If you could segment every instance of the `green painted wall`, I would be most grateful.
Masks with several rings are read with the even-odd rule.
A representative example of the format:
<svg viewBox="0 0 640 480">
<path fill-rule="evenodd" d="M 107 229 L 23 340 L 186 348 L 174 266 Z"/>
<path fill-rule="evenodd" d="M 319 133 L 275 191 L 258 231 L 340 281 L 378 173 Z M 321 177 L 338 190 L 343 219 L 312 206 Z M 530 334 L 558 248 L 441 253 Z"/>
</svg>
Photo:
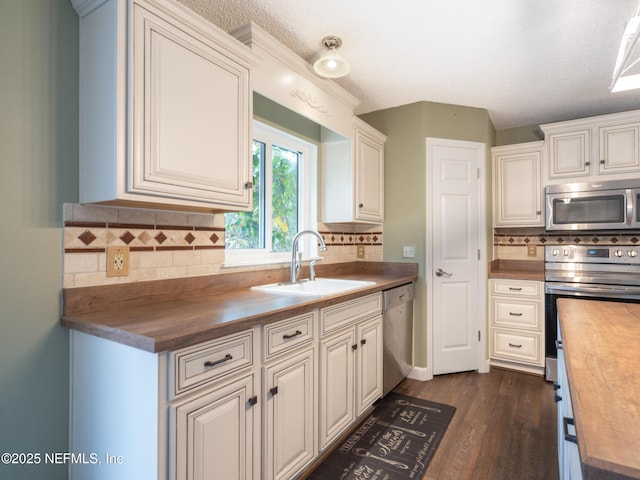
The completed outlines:
<svg viewBox="0 0 640 480">
<path fill-rule="evenodd" d="M 312 142 L 319 144 L 321 140 L 321 133 L 322 127 L 313 121 L 296 113 L 257 93 L 253 93 L 253 108 L 254 118 L 277 127 Z"/>
<path fill-rule="evenodd" d="M 385 194 L 384 261 L 408 261 L 402 259 L 402 245 L 416 245 L 416 261 L 419 265 L 419 277 L 415 305 L 414 337 L 415 341 L 414 356 L 415 366 L 427 367 L 425 284 L 426 222 L 426 194 L 425 190 L 426 174 L 426 138 L 431 137 L 481 142 L 487 144 L 487 184 L 485 190 L 488 196 L 487 207 L 490 213 L 490 148 L 495 142 L 495 131 L 486 110 L 474 108 L 429 102 L 421 102 L 361 115 L 363 120 L 387 135 L 385 147 Z M 489 227 L 487 233 L 488 240 L 491 234 Z M 492 225 L 490 217 L 487 225 Z"/>
<path fill-rule="evenodd" d="M 544 139 L 544 134 L 538 125 L 531 125 L 529 126 L 519 127 L 501 130 L 496 131 L 496 146 L 510 145 L 514 144 L 530 142 L 542 140 Z"/>
<path fill-rule="evenodd" d="M 0 5 L 0 218 L 2 222 L 0 266 L 2 285 L 0 294 L 0 452 L 38 453 L 67 452 L 68 446 L 68 332 L 59 325 L 62 283 L 62 203 L 77 201 L 78 87 L 78 19 L 68 0 L 2 0 Z M 0 464 L 0 479 L 67 479 L 66 465 L 44 465 L 44 458 L 40 465 L 18 466 Z"/>
</svg>

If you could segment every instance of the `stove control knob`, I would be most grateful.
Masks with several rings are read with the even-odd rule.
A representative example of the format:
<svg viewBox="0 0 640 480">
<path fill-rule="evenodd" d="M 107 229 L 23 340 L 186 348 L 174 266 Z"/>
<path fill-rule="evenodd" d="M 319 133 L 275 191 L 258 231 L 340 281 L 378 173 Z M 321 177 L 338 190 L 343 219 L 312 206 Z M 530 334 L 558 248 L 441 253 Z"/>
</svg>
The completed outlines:
<svg viewBox="0 0 640 480">
<path fill-rule="evenodd" d="M 627 253 L 629 257 L 636 257 L 638 252 L 635 250 L 629 250 Z"/>
<path fill-rule="evenodd" d="M 553 257 L 554 256 L 558 256 L 560 252 L 559 251 L 558 249 L 554 249 L 552 252 Z"/>
<path fill-rule="evenodd" d="M 618 257 L 622 257 L 624 254 L 624 252 L 620 250 L 616 250 L 614 253 L 615 256 Z"/>
<path fill-rule="evenodd" d="M 569 249 L 564 249 L 563 251 L 563 255 L 566 257 L 568 257 L 570 254 L 571 253 Z"/>
</svg>

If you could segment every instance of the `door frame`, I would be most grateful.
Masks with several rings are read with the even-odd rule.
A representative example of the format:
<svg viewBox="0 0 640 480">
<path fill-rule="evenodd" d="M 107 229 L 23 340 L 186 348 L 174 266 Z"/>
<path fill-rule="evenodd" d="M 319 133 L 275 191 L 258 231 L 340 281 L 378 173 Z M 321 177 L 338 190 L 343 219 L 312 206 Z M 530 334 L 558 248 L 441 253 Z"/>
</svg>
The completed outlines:
<svg viewBox="0 0 640 480">
<path fill-rule="evenodd" d="M 437 146 L 444 146 L 474 148 L 479 154 L 478 177 L 478 243 L 480 254 L 478 273 L 478 309 L 480 313 L 477 325 L 481 338 L 477 362 L 477 370 L 482 373 L 489 372 L 487 326 L 487 276 L 488 272 L 487 243 L 487 216 L 486 183 L 487 148 L 486 143 L 459 140 L 455 140 L 431 137 L 426 137 L 425 167 L 426 205 L 425 213 L 426 219 L 425 277 L 427 326 L 426 330 L 427 360 L 426 376 L 425 381 L 433 379 L 434 363 L 433 332 L 434 328 L 433 309 L 433 252 L 432 248 L 433 226 L 433 217 L 432 213 L 433 201 L 431 193 L 433 189 L 433 162 L 432 147 Z"/>
</svg>

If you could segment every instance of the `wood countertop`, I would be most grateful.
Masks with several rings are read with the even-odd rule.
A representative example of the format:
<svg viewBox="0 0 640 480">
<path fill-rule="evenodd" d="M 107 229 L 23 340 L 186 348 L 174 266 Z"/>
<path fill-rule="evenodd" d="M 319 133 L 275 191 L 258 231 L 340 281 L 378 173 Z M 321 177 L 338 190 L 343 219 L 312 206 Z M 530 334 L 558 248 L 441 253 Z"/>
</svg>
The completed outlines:
<svg viewBox="0 0 640 480">
<path fill-rule="evenodd" d="M 64 312 L 60 320 L 63 326 L 152 352 L 168 351 L 206 341 L 253 327 L 260 324 L 265 324 L 415 281 L 418 277 L 418 265 L 410 263 L 375 262 L 353 262 L 349 263 L 316 266 L 317 277 L 324 277 L 374 281 L 375 285 L 323 297 L 276 294 L 252 290 L 251 286 L 288 281 L 289 269 L 277 269 L 166 280 L 64 289 Z M 300 278 L 308 276 L 304 268 Z"/>
<path fill-rule="evenodd" d="M 512 279 L 527 280 L 544 281 L 544 262 L 540 260 L 517 260 L 500 259 L 489 262 L 489 269 L 488 278 L 495 278 Z"/>
<path fill-rule="evenodd" d="M 559 298 L 557 302 L 562 336 L 579 446 L 585 480 L 594 479 L 640 479 L 640 304 Z"/>
</svg>

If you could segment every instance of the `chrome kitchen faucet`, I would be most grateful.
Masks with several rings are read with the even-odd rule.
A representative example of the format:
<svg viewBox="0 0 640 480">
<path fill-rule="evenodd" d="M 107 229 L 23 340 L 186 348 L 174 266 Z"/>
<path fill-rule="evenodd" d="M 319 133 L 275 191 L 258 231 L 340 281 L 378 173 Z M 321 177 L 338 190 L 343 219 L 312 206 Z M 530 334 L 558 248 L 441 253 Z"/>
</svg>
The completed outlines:
<svg viewBox="0 0 640 480">
<path fill-rule="evenodd" d="M 320 245 L 320 251 L 326 251 L 326 246 L 322 237 L 318 232 L 311 230 L 304 230 L 298 233 L 297 233 L 293 240 L 292 245 L 292 253 L 290 271 L 290 282 L 293 283 L 297 282 L 298 275 L 301 268 L 301 262 L 302 252 L 298 252 L 298 246 L 299 240 L 303 235 L 308 234 L 314 235 L 318 238 Z"/>
</svg>

